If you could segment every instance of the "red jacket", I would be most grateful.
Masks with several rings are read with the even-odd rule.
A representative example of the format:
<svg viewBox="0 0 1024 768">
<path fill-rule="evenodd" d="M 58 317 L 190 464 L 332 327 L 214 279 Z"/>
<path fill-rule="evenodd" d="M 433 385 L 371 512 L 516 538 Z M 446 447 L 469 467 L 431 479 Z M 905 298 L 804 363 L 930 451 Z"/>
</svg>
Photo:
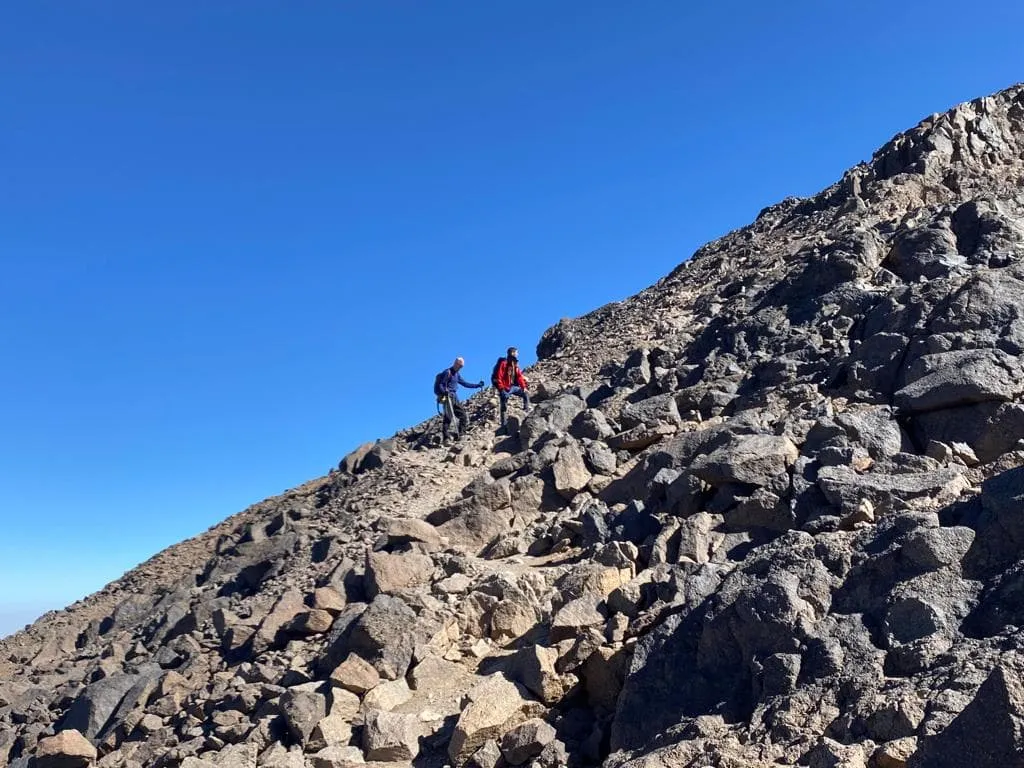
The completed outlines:
<svg viewBox="0 0 1024 768">
<path fill-rule="evenodd" d="M 499 365 L 496 378 L 497 382 L 497 388 L 502 391 L 509 391 L 513 386 L 517 386 L 524 390 L 528 388 L 527 382 L 521 371 L 516 363 L 511 363 L 506 357 Z"/>
</svg>

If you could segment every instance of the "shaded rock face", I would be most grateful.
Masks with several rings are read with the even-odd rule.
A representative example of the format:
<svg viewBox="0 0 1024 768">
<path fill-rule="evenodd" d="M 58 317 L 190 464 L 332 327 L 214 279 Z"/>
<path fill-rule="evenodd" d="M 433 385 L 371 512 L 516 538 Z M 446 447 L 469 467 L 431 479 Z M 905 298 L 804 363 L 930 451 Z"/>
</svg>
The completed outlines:
<svg viewBox="0 0 1024 768">
<path fill-rule="evenodd" d="M 549 329 L 539 342 L 534 409 L 497 434 L 495 404 L 481 394 L 466 403 L 475 427 L 455 449 L 432 445 L 430 421 L 350 452 L 331 474 L 259 504 L 148 561 L 96 594 L 0 643 L 0 764 L 137 766 L 339 766 L 371 761 L 430 766 L 877 766 L 1016 765 L 1024 751 L 1021 681 L 1024 665 L 1024 271 L 1024 88 L 1017 87 L 927 119 L 813 199 L 782 201 L 742 229 L 708 245 L 654 287 Z"/>
</svg>

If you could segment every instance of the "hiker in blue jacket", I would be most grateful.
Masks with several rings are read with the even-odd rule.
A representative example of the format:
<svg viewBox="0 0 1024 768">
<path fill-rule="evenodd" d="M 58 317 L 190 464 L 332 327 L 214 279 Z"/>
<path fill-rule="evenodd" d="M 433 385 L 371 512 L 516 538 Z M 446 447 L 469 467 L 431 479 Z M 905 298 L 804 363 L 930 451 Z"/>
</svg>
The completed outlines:
<svg viewBox="0 0 1024 768">
<path fill-rule="evenodd" d="M 447 439 L 453 418 L 458 419 L 458 428 L 453 436 L 457 438 L 466 432 L 468 425 L 468 416 L 463 405 L 459 402 L 457 392 L 460 385 L 467 388 L 474 389 L 482 388 L 485 384 L 482 380 L 477 383 L 471 383 L 464 380 L 460 373 L 464 365 L 463 357 L 457 357 L 452 366 L 443 372 L 440 383 L 444 401 L 443 433 L 444 439 Z"/>
</svg>

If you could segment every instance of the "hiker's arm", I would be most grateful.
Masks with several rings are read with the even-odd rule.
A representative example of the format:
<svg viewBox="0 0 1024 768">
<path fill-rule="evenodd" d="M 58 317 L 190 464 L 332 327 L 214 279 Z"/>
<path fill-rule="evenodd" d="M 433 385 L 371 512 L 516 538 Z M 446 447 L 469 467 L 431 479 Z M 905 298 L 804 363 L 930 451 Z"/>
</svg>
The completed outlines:
<svg viewBox="0 0 1024 768">
<path fill-rule="evenodd" d="M 460 373 L 458 379 L 458 383 L 467 388 L 481 388 L 483 385 L 483 383 L 471 383 L 464 380 Z"/>
</svg>

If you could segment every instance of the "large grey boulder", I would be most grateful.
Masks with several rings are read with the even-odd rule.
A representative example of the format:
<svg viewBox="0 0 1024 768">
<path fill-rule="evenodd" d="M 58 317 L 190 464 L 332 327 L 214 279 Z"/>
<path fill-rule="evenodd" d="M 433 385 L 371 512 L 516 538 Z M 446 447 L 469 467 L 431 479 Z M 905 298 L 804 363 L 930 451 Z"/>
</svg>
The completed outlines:
<svg viewBox="0 0 1024 768">
<path fill-rule="evenodd" d="M 519 437 L 523 447 L 530 448 L 543 436 L 550 433 L 563 432 L 568 431 L 574 420 L 585 409 L 585 403 L 579 398 L 571 394 L 564 394 L 537 405 L 522 422 L 519 432 Z"/>
<path fill-rule="evenodd" d="M 894 402 L 901 411 L 907 413 L 924 412 L 988 401 L 1011 401 L 1024 391 L 1024 370 L 1018 358 L 998 349 L 975 349 L 925 355 L 915 360 L 906 373 L 906 384 L 894 394 Z"/>
<path fill-rule="evenodd" d="M 848 513 L 857 510 L 862 500 L 868 500 L 877 512 L 904 509 L 916 500 L 926 507 L 937 507 L 955 500 L 970 485 L 963 474 L 963 467 L 952 467 L 928 471 L 896 474 L 877 472 L 859 473 L 849 466 L 827 466 L 819 470 L 817 483 L 830 502 Z"/>
<path fill-rule="evenodd" d="M 714 485 L 737 483 L 783 490 L 789 486 L 789 471 L 800 453 L 792 441 L 785 437 L 770 435 L 741 435 L 735 437 L 727 444 L 717 448 L 708 454 L 697 458 L 690 464 L 690 471 L 704 482 Z"/>
<path fill-rule="evenodd" d="M 918 749 L 907 762 L 907 768 L 959 768 L 968 764 L 974 768 L 1001 768 L 1020 764 L 1024 746 L 1024 672 L 1018 660 L 1008 659 L 993 670 L 967 706 L 941 733 L 920 741 Z"/>
</svg>

